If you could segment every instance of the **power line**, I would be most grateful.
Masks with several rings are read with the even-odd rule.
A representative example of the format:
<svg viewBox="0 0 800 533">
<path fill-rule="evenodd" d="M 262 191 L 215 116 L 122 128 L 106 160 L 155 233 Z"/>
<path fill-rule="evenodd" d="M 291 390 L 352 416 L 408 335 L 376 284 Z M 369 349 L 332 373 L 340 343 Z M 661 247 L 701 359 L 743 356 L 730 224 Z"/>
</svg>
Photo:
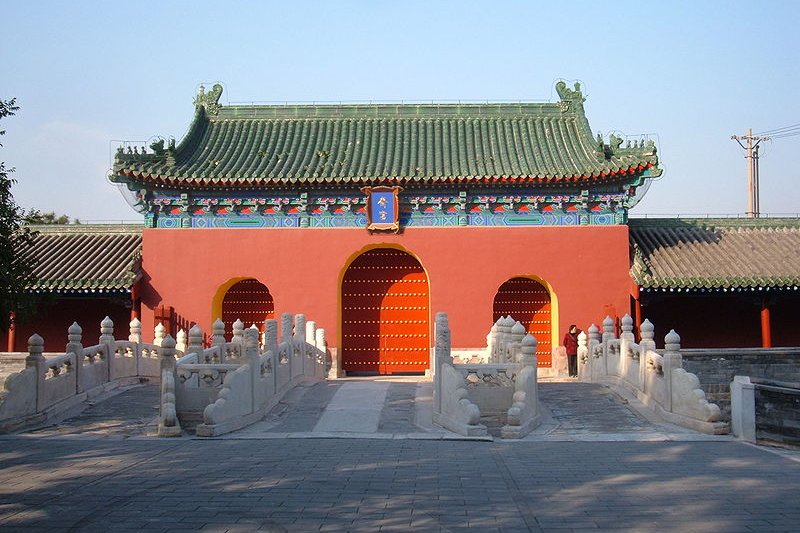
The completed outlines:
<svg viewBox="0 0 800 533">
<path fill-rule="evenodd" d="M 796 130 L 796 131 L 789 132 L 781 134 L 775 135 L 773 135 L 769 138 L 773 139 L 776 139 L 790 137 L 800 135 L 800 130 Z"/>
<path fill-rule="evenodd" d="M 756 135 L 768 135 L 782 133 L 786 133 L 785 129 L 786 130 L 794 130 L 800 128 L 800 123 L 796 124 L 779 128 L 757 132 Z"/>
</svg>

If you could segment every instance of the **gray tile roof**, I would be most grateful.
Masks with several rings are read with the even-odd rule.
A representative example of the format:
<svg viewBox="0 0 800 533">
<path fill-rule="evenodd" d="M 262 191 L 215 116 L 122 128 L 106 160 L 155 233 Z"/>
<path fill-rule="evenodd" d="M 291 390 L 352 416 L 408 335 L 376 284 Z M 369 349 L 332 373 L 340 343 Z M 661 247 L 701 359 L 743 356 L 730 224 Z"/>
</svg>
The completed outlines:
<svg viewBox="0 0 800 533">
<path fill-rule="evenodd" d="M 631 251 L 631 276 L 640 287 L 652 289 L 715 289 L 792 288 L 800 285 L 800 219 L 631 219 L 629 223 Z"/>
<path fill-rule="evenodd" d="M 22 260 L 36 259 L 34 274 L 36 281 L 31 290 L 58 292 L 118 291 L 130 289 L 139 275 L 140 267 L 142 232 L 141 226 L 125 225 L 82 225 L 61 225 L 31 226 L 39 234 L 34 237 L 32 246 L 22 254 Z"/>
</svg>

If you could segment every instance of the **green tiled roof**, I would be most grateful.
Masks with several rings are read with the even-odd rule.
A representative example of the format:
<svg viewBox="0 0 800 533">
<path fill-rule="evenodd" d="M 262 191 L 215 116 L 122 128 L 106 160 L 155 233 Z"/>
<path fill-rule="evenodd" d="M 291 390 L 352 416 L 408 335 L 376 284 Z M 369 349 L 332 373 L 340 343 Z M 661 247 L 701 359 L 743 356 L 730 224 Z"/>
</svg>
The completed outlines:
<svg viewBox="0 0 800 533">
<path fill-rule="evenodd" d="M 783 288 L 800 286 L 800 219 L 629 219 L 632 259 L 631 276 L 640 287 L 650 289 L 720 289 Z"/>
<path fill-rule="evenodd" d="M 34 272 L 36 283 L 28 289 L 39 291 L 54 292 L 90 292 L 117 291 L 130 289 L 140 274 L 141 241 L 142 227 L 126 225 L 82 225 L 59 225 L 31 226 L 39 234 L 34 237 L 32 245 L 22 256 L 22 260 L 36 259 Z"/>
<path fill-rule="evenodd" d="M 585 117 L 582 92 L 557 85 L 561 100 L 555 103 L 485 104 L 240 105 L 224 106 L 218 103 L 221 87 L 197 96 L 195 118 L 185 138 L 176 146 L 152 145 L 156 153 L 118 153 L 114 165 L 114 181 L 145 184 L 205 187 L 249 187 L 266 185 L 467 182 L 550 183 L 565 182 L 616 181 L 642 175 L 659 176 L 655 144 L 643 141 L 622 147 L 622 140 L 612 136 L 609 145 L 593 135 Z"/>
</svg>

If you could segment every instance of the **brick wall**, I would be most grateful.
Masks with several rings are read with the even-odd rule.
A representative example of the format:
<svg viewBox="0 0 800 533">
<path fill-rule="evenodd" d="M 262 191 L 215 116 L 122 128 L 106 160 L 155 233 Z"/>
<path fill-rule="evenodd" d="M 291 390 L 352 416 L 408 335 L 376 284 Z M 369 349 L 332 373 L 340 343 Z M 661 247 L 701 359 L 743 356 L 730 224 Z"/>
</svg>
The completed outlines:
<svg viewBox="0 0 800 533">
<path fill-rule="evenodd" d="M 683 366 L 687 371 L 697 375 L 702 388 L 710 401 L 720 406 L 725 420 L 730 421 L 730 383 L 735 375 L 744 375 L 756 378 L 789 382 L 800 382 L 800 348 L 775 348 L 771 349 L 749 348 L 740 349 L 696 349 L 682 350 Z"/>
<path fill-rule="evenodd" d="M 766 441 L 800 446 L 800 389 L 797 384 L 779 383 L 769 384 L 757 384 L 755 388 L 755 396 L 756 438 L 760 441 Z"/>
</svg>

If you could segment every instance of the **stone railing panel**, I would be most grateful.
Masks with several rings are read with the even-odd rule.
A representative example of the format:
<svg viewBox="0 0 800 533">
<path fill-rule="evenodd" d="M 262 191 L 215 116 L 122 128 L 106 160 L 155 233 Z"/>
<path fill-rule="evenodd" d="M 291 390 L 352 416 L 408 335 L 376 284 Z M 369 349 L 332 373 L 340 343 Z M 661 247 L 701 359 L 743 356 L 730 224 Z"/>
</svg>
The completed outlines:
<svg viewBox="0 0 800 533">
<path fill-rule="evenodd" d="M 93 346 L 85 347 L 82 352 L 82 364 L 80 372 L 80 387 L 83 391 L 95 388 L 109 381 L 109 353 L 107 345 L 103 344 Z"/>
<path fill-rule="evenodd" d="M 481 421 L 502 421 L 501 436 L 505 438 L 519 438 L 527 434 L 540 423 L 537 386 L 536 339 L 530 335 L 525 336 L 524 327 L 510 317 L 501 318 L 492 327 L 487 339 L 487 357 L 491 362 L 487 364 L 453 364 L 450 343 L 450 332 L 446 313 L 438 313 L 436 320 L 435 373 L 434 380 L 434 423 L 460 434 L 468 436 L 488 436 L 488 429 Z"/>
<path fill-rule="evenodd" d="M 674 331 L 670 331 L 665 338 L 665 348 L 662 354 L 656 353 L 653 338 L 654 326 L 645 319 L 640 328 L 642 338 L 639 344 L 634 342 L 632 318 L 627 314 L 622 320 L 622 335 L 616 339 L 614 332 L 614 320 L 608 317 L 603 321 L 602 337 L 595 325 L 590 326 L 588 335 L 579 336 L 579 376 L 583 381 L 600 382 L 619 386 L 635 394 L 644 404 L 665 417 L 668 421 L 708 433 L 727 433 L 727 424 L 721 422 L 721 413 L 718 405 L 709 402 L 701 388 L 697 376 L 683 369 L 680 347 L 680 338 Z"/>
<path fill-rule="evenodd" d="M 265 322 L 264 353 L 260 352 L 258 328 L 235 327 L 234 341 L 230 347 L 237 349 L 237 357 L 229 359 L 229 365 L 215 364 L 207 365 L 179 364 L 176 371 L 179 378 L 177 385 L 177 405 L 178 417 L 184 423 L 191 423 L 200 405 L 205 402 L 202 412 L 202 422 L 195 427 L 198 436 L 215 436 L 247 426 L 261 419 L 280 399 L 287 390 L 304 381 L 325 379 L 326 352 L 316 344 L 324 345 L 324 332 L 317 329 L 314 322 L 307 322 L 304 315 L 294 315 L 283 313 L 282 318 L 283 342 L 277 343 L 276 333 L 277 329 L 276 322 L 272 320 Z M 194 388 L 185 384 L 197 382 Z M 185 405 L 182 398 L 185 394 L 187 399 Z M 181 384 L 181 376 L 187 376 Z M 227 349 L 220 343 L 221 349 Z"/>
<path fill-rule="evenodd" d="M 126 377 L 134 377 L 139 375 L 139 368 L 138 353 L 139 347 L 138 343 L 127 341 L 115 341 L 112 346 L 111 380 Z"/>
<path fill-rule="evenodd" d="M 46 409 L 62 401 L 75 395 L 77 385 L 75 367 L 75 354 L 69 353 L 46 360 L 44 364 L 40 364 L 39 368 L 44 370 L 44 394 L 42 400 L 38 407 L 40 409 Z"/>
<path fill-rule="evenodd" d="M 0 428 L 3 428 L 3 422 L 12 420 L 16 418 L 23 418 L 37 413 L 37 395 L 36 395 L 38 375 L 38 369 L 35 367 L 30 367 L 9 376 L 4 383 L 4 393 L 0 405 Z"/>
</svg>

